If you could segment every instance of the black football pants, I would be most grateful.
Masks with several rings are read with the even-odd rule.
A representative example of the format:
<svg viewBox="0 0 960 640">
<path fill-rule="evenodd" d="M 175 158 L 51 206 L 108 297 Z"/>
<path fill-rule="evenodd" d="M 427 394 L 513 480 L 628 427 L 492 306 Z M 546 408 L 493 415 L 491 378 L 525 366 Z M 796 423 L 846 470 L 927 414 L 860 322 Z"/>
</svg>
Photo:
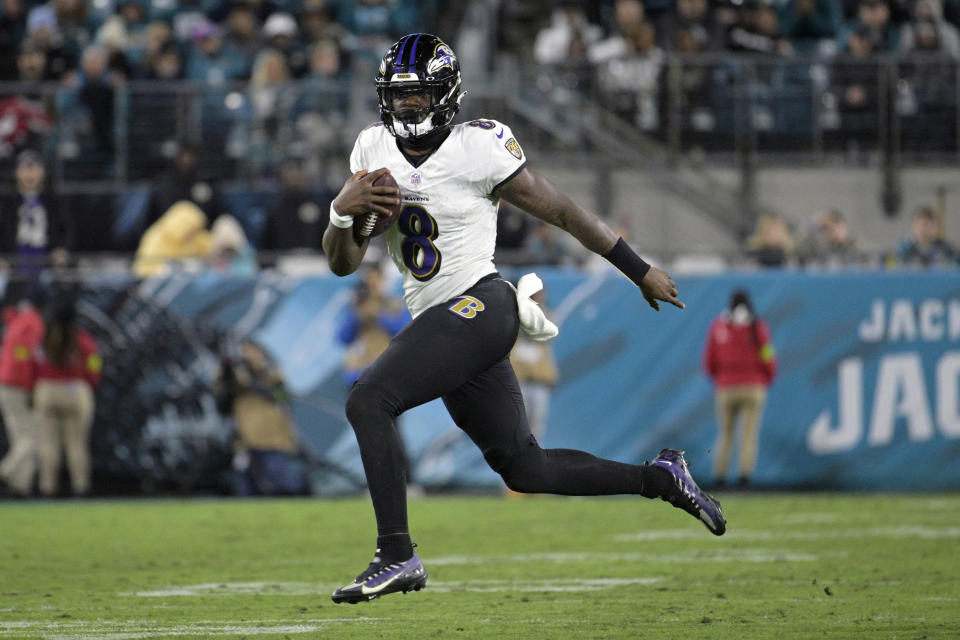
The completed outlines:
<svg viewBox="0 0 960 640">
<path fill-rule="evenodd" d="M 395 336 L 383 354 L 359 377 L 348 397 L 346 411 L 357 438 L 376 517 L 379 536 L 408 532 L 404 451 L 394 421 L 403 411 L 440 397 L 457 425 L 478 445 L 489 465 L 502 476 L 508 488 L 521 492 L 570 495 L 635 494 L 654 496 L 653 487 L 643 490 L 647 468 L 601 459 L 583 452 L 564 449 L 542 449 L 528 428 L 519 385 L 508 359 L 519 329 L 516 298 L 512 288 L 495 274 L 482 279 L 462 295 L 426 310 Z"/>
</svg>

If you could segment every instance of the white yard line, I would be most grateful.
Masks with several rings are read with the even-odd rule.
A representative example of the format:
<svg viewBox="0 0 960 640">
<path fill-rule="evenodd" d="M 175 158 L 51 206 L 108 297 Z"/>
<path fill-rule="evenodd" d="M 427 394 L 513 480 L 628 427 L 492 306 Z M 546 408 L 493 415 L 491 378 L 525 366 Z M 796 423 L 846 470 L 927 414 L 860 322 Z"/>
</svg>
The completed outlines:
<svg viewBox="0 0 960 640">
<path fill-rule="evenodd" d="M 633 577 L 629 578 L 561 578 L 530 580 L 489 580 L 485 579 L 458 581 L 429 581 L 428 588 L 432 591 L 466 591 L 477 592 L 500 591 L 528 592 L 537 591 L 572 591 L 608 589 L 628 585 L 641 585 L 652 584 L 662 579 L 651 577 Z M 248 583 L 213 583 L 170 587 L 161 589 L 118 594 L 122 596 L 149 597 L 171 597 L 228 596 L 258 594 L 263 595 L 328 595 L 333 589 L 332 585 L 295 582 L 252 582 Z M 491 558 L 478 556 L 468 564 L 486 563 Z"/>
<path fill-rule="evenodd" d="M 623 552 L 617 553 L 595 552 L 557 552 L 499 555 L 455 555 L 425 558 L 424 562 L 427 566 L 464 565 L 495 563 L 533 563 L 540 562 L 559 563 L 609 563 L 613 564 L 645 562 L 689 563 L 698 562 L 755 562 L 759 563 L 791 561 L 796 562 L 811 562 L 819 560 L 824 555 L 783 550 L 759 549 L 729 549 L 722 548 L 706 550 L 701 552 L 673 553 Z"/>
<path fill-rule="evenodd" d="M 160 589 L 118 594 L 124 596 L 152 597 L 236 595 L 329 595 L 338 585 L 298 582 L 218 582 L 179 586 L 174 586 Z"/>
<path fill-rule="evenodd" d="M 595 591 L 635 585 L 649 585 L 659 582 L 660 578 L 587 578 L 579 579 L 506 580 L 428 581 L 428 589 L 433 592 L 572 592 Z"/>
<path fill-rule="evenodd" d="M 846 529 L 826 529 L 814 532 L 804 531 L 758 530 L 728 530 L 723 540 L 817 540 L 845 538 L 879 537 L 913 539 L 919 538 L 928 539 L 960 538 L 960 527 L 935 527 L 916 525 L 905 525 L 894 527 L 869 527 Z M 656 530 L 617 535 L 613 539 L 618 542 L 638 542 L 665 539 L 690 539 L 703 537 L 701 532 L 685 530 Z"/>
<path fill-rule="evenodd" d="M 143 638 L 177 636 L 198 638 L 234 635 L 299 634 L 316 633 L 335 625 L 369 624 L 380 622 L 376 618 L 356 617 L 352 618 L 311 619 L 292 623 L 282 620 L 250 621 L 199 621 L 189 625 L 181 624 L 171 625 L 145 620 L 111 621 L 35 622 L 0 622 L 0 637 L 7 635 L 19 635 L 26 631 L 45 640 L 134 640 Z"/>
</svg>

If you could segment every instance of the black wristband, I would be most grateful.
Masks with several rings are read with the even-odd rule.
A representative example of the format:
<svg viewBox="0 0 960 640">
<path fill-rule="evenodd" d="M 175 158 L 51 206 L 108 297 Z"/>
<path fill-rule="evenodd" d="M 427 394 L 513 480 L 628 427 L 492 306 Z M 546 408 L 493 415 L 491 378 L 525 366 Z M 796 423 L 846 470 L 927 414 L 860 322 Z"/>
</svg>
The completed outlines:
<svg viewBox="0 0 960 640">
<path fill-rule="evenodd" d="M 610 251 L 602 256 L 634 282 L 638 287 L 643 278 L 651 268 L 651 265 L 647 263 L 629 247 L 621 236 Z"/>
</svg>

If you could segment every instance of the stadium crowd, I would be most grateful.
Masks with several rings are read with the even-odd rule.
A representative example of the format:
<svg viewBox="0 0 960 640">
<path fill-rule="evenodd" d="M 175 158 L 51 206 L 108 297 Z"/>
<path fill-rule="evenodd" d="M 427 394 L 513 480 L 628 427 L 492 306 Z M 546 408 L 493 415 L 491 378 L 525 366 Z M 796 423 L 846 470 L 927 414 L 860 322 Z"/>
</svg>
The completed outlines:
<svg viewBox="0 0 960 640">
<path fill-rule="evenodd" d="M 739 125 L 776 138 L 769 141 L 775 149 L 789 149 L 808 145 L 813 132 L 820 132 L 825 146 L 840 149 L 876 148 L 879 130 L 888 124 L 884 104 L 892 102 L 907 131 L 923 131 L 929 135 L 905 135 L 904 147 L 932 151 L 956 134 L 956 74 L 960 53 L 960 3 L 952 0 L 619 0 L 611 3 L 561 2 L 551 15 L 549 24 L 537 33 L 532 54 L 544 70 L 539 85 L 562 101 L 570 101 L 568 94 L 585 91 L 602 97 L 605 105 L 642 130 L 665 139 L 671 117 L 686 143 L 710 148 L 729 144 Z"/>
<path fill-rule="evenodd" d="M 386 46 L 404 32 L 441 27 L 454 33 L 471 25 L 468 6 L 438 12 L 437 3 L 402 0 L 56 0 L 7 0 L 0 4 L 0 81 L 15 83 L 0 86 L 0 174 L 4 217 L 2 255 L 44 254 L 54 265 L 63 265 L 67 251 L 138 251 L 137 272 L 142 275 L 163 272 L 152 255 L 178 255 L 176 233 L 188 233 L 191 256 L 248 271 L 253 248 L 265 254 L 299 249 L 318 250 L 330 196 L 352 142 L 353 78 L 368 78 Z M 491 3 L 499 17 L 497 48 L 531 58 L 539 65 L 537 88 L 563 103 L 562 92 L 593 91 L 613 111 L 651 135 L 665 136 L 664 112 L 669 86 L 682 90 L 684 129 L 706 145 L 716 132 L 735 129 L 723 97 L 746 72 L 742 60 L 755 61 L 746 86 L 753 98 L 752 126 L 778 132 L 783 145 L 810 114 L 787 88 L 818 81 L 822 86 L 820 124 L 832 118 L 847 141 L 876 144 L 883 60 L 898 60 L 897 109 L 943 129 L 922 139 L 931 144 L 956 139 L 959 0 L 607 0 L 600 2 L 530 0 L 515 3 Z M 744 247 L 746 259 L 762 266 L 829 264 L 863 266 L 956 263 L 958 253 L 939 239 L 943 223 L 940 212 L 932 213 L 936 246 L 929 250 L 925 241 L 871 255 L 859 248 L 841 213 L 829 210 L 814 215 L 809 229 L 791 230 L 785 220 L 763 214 Z M 500 243 L 521 261 L 560 262 L 563 252 L 544 230 L 504 214 Z M 40 252 L 7 214 L 25 203 L 34 214 L 42 209 L 52 224 Z M 112 180 L 122 192 L 61 198 L 53 191 L 55 181 Z M 101 233 L 76 233 L 72 212 L 97 210 Z M 252 186 L 238 197 L 221 186 L 231 177 Z M 669 56 L 683 56 L 678 77 L 669 75 Z M 39 188 L 24 185 L 31 167 L 40 169 Z M 201 225 L 202 235 L 177 227 L 190 219 Z M 225 215 L 216 242 L 205 230 Z M 177 229 L 171 236 L 154 228 L 163 221 Z M 696 56 L 733 53 L 703 62 Z M 183 200 L 197 209 L 186 215 Z"/>
</svg>

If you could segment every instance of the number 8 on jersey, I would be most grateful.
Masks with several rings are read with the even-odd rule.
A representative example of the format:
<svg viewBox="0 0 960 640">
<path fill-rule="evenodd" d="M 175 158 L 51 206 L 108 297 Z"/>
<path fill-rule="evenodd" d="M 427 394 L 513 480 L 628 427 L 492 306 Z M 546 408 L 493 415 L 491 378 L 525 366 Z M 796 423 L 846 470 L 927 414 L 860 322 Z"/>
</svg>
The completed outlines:
<svg viewBox="0 0 960 640">
<path fill-rule="evenodd" d="M 433 277 L 440 269 L 442 257 L 434 242 L 440 233 L 436 221 L 423 207 L 416 205 L 408 205 L 401 213 L 397 223 L 397 228 L 404 237 L 401 248 L 404 263 L 413 277 L 420 281 L 426 281 Z"/>
</svg>

